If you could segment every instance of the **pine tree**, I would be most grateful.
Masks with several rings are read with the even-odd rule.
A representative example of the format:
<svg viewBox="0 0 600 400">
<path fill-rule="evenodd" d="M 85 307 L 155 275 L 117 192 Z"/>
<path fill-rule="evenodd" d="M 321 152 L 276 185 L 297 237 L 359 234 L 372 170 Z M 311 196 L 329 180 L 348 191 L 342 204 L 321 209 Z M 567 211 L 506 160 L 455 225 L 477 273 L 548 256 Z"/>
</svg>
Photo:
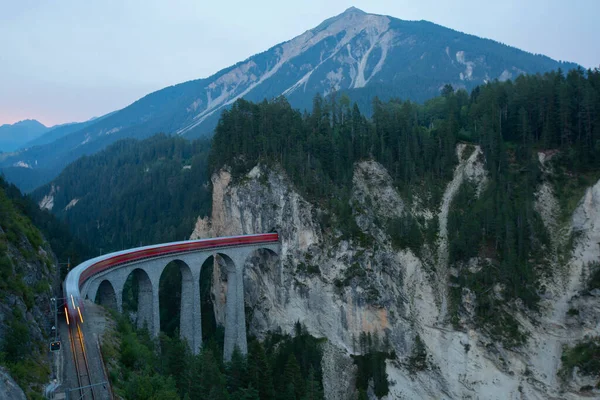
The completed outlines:
<svg viewBox="0 0 600 400">
<path fill-rule="evenodd" d="M 211 350 L 207 349 L 202 351 L 200 355 L 201 371 L 200 382 L 200 398 L 211 398 L 212 395 L 214 399 L 222 399 L 224 392 L 226 395 L 226 384 L 225 379 L 220 370 L 218 363 Z"/>
<path fill-rule="evenodd" d="M 289 356 L 285 366 L 283 377 L 286 384 L 286 393 L 290 393 L 288 387 L 290 384 L 293 387 L 295 399 L 300 399 L 304 391 L 303 388 L 303 380 L 299 366 L 296 357 L 292 352 Z"/>
<path fill-rule="evenodd" d="M 321 384 L 316 378 L 314 369 L 311 366 L 306 382 L 306 391 L 301 400 L 323 400 L 323 392 L 321 386 Z"/>
<path fill-rule="evenodd" d="M 275 400 L 275 394 L 271 370 L 263 345 L 258 341 L 254 341 L 250 343 L 248 359 L 252 361 L 248 363 L 248 375 L 251 386 L 257 389 L 261 400 Z"/>
<path fill-rule="evenodd" d="M 226 370 L 226 376 L 228 392 L 233 393 L 237 392 L 241 388 L 246 387 L 248 380 L 248 375 L 246 357 L 242 355 L 237 346 L 232 353 L 231 360 L 227 363 Z"/>
</svg>

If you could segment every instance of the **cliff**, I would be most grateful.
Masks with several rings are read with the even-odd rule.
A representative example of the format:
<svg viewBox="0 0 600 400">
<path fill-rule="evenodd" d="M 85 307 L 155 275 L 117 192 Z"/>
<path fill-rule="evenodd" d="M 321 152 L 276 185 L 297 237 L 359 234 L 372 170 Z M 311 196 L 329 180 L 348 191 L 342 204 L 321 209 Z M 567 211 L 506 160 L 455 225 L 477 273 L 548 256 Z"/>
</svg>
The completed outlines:
<svg viewBox="0 0 600 400">
<path fill-rule="evenodd" d="M 28 396 L 43 393 L 43 385 L 48 382 L 51 371 L 48 349 L 53 317 L 50 311 L 50 299 L 52 295 L 52 287 L 56 281 L 56 258 L 49 245 L 40 232 L 23 213 L 20 207 L 7 196 L 4 189 L 4 182 L 0 180 L 0 364 L 7 370 L 0 370 L 0 399 L 21 399 L 25 396 L 11 378 L 11 375 Z"/>
<path fill-rule="evenodd" d="M 354 391 L 352 355 L 360 352 L 356 342 L 362 333 L 370 333 L 388 341 L 395 357 L 388 359 L 386 369 L 390 386 L 389 398 L 450 398 L 520 399 L 579 398 L 590 396 L 591 392 L 579 392 L 583 386 L 596 386 L 598 377 L 578 374 L 577 368 L 565 378 L 561 378 L 563 348 L 600 334 L 598 291 L 589 291 L 590 262 L 600 259 L 600 181 L 588 189 L 571 216 L 564 221 L 549 178 L 551 170 L 540 161 L 544 173 L 536 194 L 536 207 L 552 237 L 548 258 L 551 262 L 541 284 L 545 287 L 538 311 L 534 312 L 507 303 L 527 338 L 524 345 L 513 347 L 504 345 L 474 323 L 472 316 L 478 295 L 464 288 L 462 295 L 466 310 L 460 313 L 458 323 L 451 323 L 448 310 L 449 277 L 459 273 L 448 265 L 448 215 L 453 199 L 463 184 L 473 183 L 477 197 L 488 181 L 482 152 L 478 147 L 459 145 L 457 151 L 459 162 L 438 206 L 427 209 L 417 195 L 408 200 L 401 196 L 384 167 L 373 160 L 355 164 L 351 202 L 354 218 L 363 235 L 349 238 L 333 227 L 325 229 L 327 213 L 301 196 L 281 171 L 258 165 L 241 179 L 234 179 L 226 168 L 213 175 L 213 217 L 198 219 L 192 238 L 268 232 L 276 228 L 282 239 L 281 262 L 249 263 L 245 277 L 246 304 L 252 309 L 249 319 L 250 333 L 261 337 L 266 331 L 279 328 L 290 332 L 299 319 L 313 336 L 327 338 L 323 361 L 325 391 L 327 399 L 348 399 Z M 388 220 L 410 213 L 427 228 L 436 230 L 434 239 L 416 249 L 398 248 L 384 227 Z M 223 275 L 217 269 L 214 275 L 215 310 L 218 321 L 222 321 L 225 302 Z M 471 269 L 492 268 L 488 260 L 474 259 L 469 262 Z M 415 363 L 415 353 L 423 354 L 423 362 Z"/>
</svg>

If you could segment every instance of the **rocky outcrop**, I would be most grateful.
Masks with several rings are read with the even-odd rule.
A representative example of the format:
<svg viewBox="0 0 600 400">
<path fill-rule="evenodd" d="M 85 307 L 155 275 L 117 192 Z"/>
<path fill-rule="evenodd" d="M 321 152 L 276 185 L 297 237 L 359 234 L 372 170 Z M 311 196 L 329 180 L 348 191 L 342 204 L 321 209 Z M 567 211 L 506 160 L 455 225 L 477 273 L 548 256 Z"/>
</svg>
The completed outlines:
<svg viewBox="0 0 600 400">
<path fill-rule="evenodd" d="M 370 160 L 355 165 L 351 203 L 355 220 L 364 235 L 361 239 L 349 239 L 333 229 L 322 231 L 320 221 L 327 218 L 327 212 L 303 198 L 282 172 L 258 166 L 242 178 L 234 179 L 226 169 L 213 176 L 213 218 L 198 219 L 192 238 L 265 232 L 275 229 L 280 233 L 282 244 L 280 262 L 259 254 L 263 262 L 247 264 L 245 279 L 246 303 L 253 310 L 249 319 L 250 333 L 260 337 L 277 327 L 291 332 L 296 321 L 302 322 L 313 336 L 327 338 L 323 361 L 325 391 L 327 399 L 348 399 L 353 392 L 353 366 L 350 355 L 358 353 L 357 340 L 362 333 L 369 333 L 388 340 L 397 357 L 386 364 L 390 384 L 389 398 L 508 399 L 580 398 L 579 388 L 566 386 L 557 376 L 563 344 L 573 343 L 587 335 L 599 335 L 597 302 L 591 296 L 581 297 L 586 262 L 599 257 L 600 227 L 600 182 L 588 192 L 572 218 L 572 230 L 579 233 L 564 279 L 548 289 L 540 314 L 535 317 L 517 314 L 517 318 L 529 335 L 528 344 L 517 350 L 507 350 L 472 325 L 457 331 L 445 315 L 445 293 L 448 283 L 446 221 L 451 200 L 465 181 L 472 181 L 480 194 L 487 182 L 482 151 L 477 147 L 460 145 L 457 149 L 459 162 L 438 209 L 424 209 L 417 198 L 409 202 L 403 199 L 383 166 Z M 409 212 L 427 222 L 437 218 L 440 228 L 437 242 L 425 244 L 416 255 L 411 249 L 396 250 L 384 228 L 386 221 Z M 557 224 L 557 204 L 552 191 L 542 186 L 538 198 L 540 213 L 548 227 Z M 217 318 L 222 317 L 225 304 L 224 276 L 216 267 L 213 279 Z M 427 368 L 417 370 L 409 361 L 418 335 L 427 352 Z M 570 307 L 579 307 L 586 314 L 586 321 L 574 321 L 565 314 Z"/>
<path fill-rule="evenodd" d="M 8 327 L 7 321 L 11 321 L 16 313 L 23 318 L 22 322 L 26 322 L 31 348 L 35 348 L 34 343 L 38 343 L 47 337 L 51 317 L 48 312 L 50 308 L 49 300 L 52 286 L 55 281 L 54 268 L 55 262 L 54 255 L 41 248 L 34 250 L 26 239 L 19 248 L 14 247 L 9 244 L 7 252 L 13 268 L 13 274 L 20 277 L 22 282 L 19 286 L 4 290 L 0 288 L 0 344 L 4 341 Z M 28 259 L 22 255 L 27 252 L 37 253 L 38 258 Z"/>
<path fill-rule="evenodd" d="M 3 368 L 0 368 L 0 400 L 25 400 L 26 397 L 22 390 L 11 377 Z"/>
<path fill-rule="evenodd" d="M 0 186 L 0 198 L 3 208 L 0 223 L 0 275 L 3 279 L 0 283 L 0 351 L 4 353 L 0 359 L 0 365 L 10 366 L 9 371 L 19 371 L 14 377 L 19 383 L 23 383 L 18 377 L 25 373 L 29 374 L 27 382 L 23 387 L 28 396 L 32 393 L 42 394 L 44 379 L 50 375 L 50 360 L 48 354 L 48 340 L 53 322 L 53 317 L 49 311 L 53 285 L 57 283 L 56 269 L 57 261 L 49 245 L 42 237 L 40 232 L 11 204 Z M 16 384 L 7 377 L 8 371 L 0 371 L 0 400 L 5 392 L 9 398 L 24 398 L 21 391 L 13 388 Z"/>
<path fill-rule="evenodd" d="M 53 209 L 54 205 L 54 197 L 56 193 L 59 189 L 56 189 L 54 185 L 52 185 L 51 188 L 50 192 L 41 199 L 38 205 L 41 209 L 45 209 L 50 211 Z"/>
</svg>

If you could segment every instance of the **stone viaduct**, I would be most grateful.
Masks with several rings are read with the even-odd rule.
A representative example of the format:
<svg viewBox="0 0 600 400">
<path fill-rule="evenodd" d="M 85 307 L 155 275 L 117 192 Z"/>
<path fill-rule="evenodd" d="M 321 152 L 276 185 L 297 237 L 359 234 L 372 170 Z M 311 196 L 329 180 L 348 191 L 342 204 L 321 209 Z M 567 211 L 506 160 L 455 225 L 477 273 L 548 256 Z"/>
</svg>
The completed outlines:
<svg viewBox="0 0 600 400">
<path fill-rule="evenodd" d="M 194 353 L 198 353 L 202 344 L 202 336 L 200 290 L 200 279 L 201 267 L 209 257 L 218 255 L 225 261 L 227 274 L 227 286 L 224 349 L 224 359 L 229 361 L 236 345 L 243 354 L 247 354 L 246 324 L 244 306 L 244 285 L 243 278 L 246 261 L 258 250 L 265 249 L 272 254 L 279 255 L 279 243 L 262 243 L 200 250 L 178 254 L 172 254 L 131 262 L 94 275 L 85 282 L 81 288 L 82 297 L 94 301 L 98 295 L 102 303 L 113 307 L 122 313 L 123 292 L 126 281 L 131 274 L 135 274 L 139 285 L 137 319 L 138 328 L 146 325 L 154 337 L 158 336 L 160 329 L 159 294 L 159 283 L 161 275 L 168 264 L 175 261 L 180 268 L 182 279 L 180 322 L 180 336 L 185 338 Z"/>
</svg>

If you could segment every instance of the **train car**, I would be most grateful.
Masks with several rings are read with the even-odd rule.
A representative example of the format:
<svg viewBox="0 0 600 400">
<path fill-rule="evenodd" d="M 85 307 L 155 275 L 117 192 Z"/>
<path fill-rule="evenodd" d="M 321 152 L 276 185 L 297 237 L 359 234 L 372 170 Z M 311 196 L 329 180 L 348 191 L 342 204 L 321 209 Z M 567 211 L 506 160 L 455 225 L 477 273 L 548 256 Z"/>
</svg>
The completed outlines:
<svg viewBox="0 0 600 400">
<path fill-rule="evenodd" d="M 273 243 L 279 241 L 279 236 L 277 232 L 273 233 L 237 236 L 195 240 L 184 241 L 140 247 L 107 254 L 85 261 L 71 270 L 63 283 L 63 292 L 65 296 L 65 317 L 68 324 L 80 324 L 84 322 L 83 314 L 83 300 L 81 296 L 81 289 L 87 280 L 97 274 L 122 265 L 137 261 L 169 255 L 198 251 L 204 249 L 213 249 L 262 243 Z"/>
</svg>

